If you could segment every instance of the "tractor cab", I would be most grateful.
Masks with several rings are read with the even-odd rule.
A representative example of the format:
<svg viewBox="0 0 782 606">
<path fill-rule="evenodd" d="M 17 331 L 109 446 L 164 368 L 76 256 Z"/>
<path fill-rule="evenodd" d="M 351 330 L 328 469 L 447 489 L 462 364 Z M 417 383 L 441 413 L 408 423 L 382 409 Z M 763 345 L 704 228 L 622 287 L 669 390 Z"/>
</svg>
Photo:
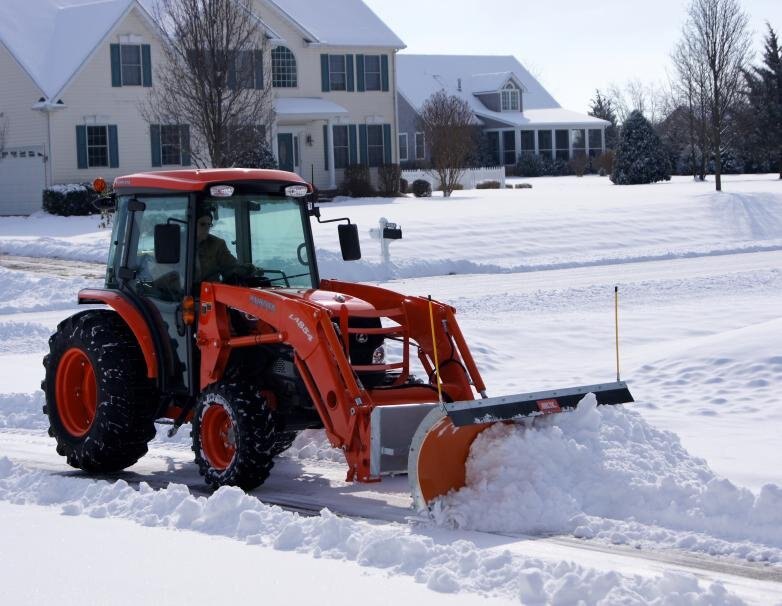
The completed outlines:
<svg viewBox="0 0 782 606">
<path fill-rule="evenodd" d="M 199 305 L 202 284 L 213 282 L 256 288 L 294 289 L 300 291 L 317 288 L 320 283 L 309 216 L 319 217 L 311 187 L 293 174 L 279 171 L 254 171 L 256 178 L 247 181 L 241 171 L 225 170 L 225 181 L 214 184 L 220 173 L 208 170 L 209 182 L 201 177 L 206 171 L 177 171 L 132 175 L 115 180 L 114 204 L 116 208 L 104 288 L 121 292 L 156 326 L 157 345 L 164 358 L 162 382 L 168 392 L 193 395 L 199 391 L 194 334 L 197 327 L 187 314 Z M 360 258 L 356 225 L 339 225 L 344 258 Z"/>
</svg>

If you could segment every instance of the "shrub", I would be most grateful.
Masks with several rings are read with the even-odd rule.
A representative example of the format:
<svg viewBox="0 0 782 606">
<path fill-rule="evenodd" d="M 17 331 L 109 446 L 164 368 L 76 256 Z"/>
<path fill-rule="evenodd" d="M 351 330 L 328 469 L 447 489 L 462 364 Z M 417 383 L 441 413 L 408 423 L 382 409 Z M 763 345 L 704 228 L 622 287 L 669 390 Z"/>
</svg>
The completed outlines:
<svg viewBox="0 0 782 606">
<path fill-rule="evenodd" d="M 589 158 L 585 155 L 580 155 L 572 158 L 569 162 L 569 168 L 575 175 L 579 177 L 583 177 L 589 165 Z"/>
<path fill-rule="evenodd" d="M 346 195 L 353 197 L 370 197 L 375 195 L 375 190 L 371 183 L 369 168 L 367 165 L 359 164 L 353 164 L 346 167 L 344 173 L 344 180 L 341 186 L 341 192 Z"/>
<path fill-rule="evenodd" d="M 533 155 L 522 155 L 517 162 L 514 172 L 519 176 L 532 177 L 542 176 L 544 173 L 544 163 L 541 156 Z"/>
<path fill-rule="evenodd" d="M 609 149 L 599 155 L 594 161 L 593 165 L 601 176 L 604 176 L 611 173 L 613 169 L 614 159 L 614 151 Z"/>
<path fill-rule="evenodd" d="M 476 189 L 500 189 L 500 182 L 495 180 L 485 180 L 487 181 L 482 181 L 476 184 Z"/>
<path fill-rule="evenodd" d="M 516 190 L 517 189 L 530 189 L 532 188 L 532 184 L 528 183 L 519 183 L 515 185 Z"/>
<path fill-rule="evenodd" d="M 378 170 L 380 189 L 381 196 L 393 196 L 400 192 L 400 184 L 399 184 L 401 173 L 400 166 L 397 164 L 385 164 L 380 166 Z"/>
<path fill-rule="evenodd" d="M 625 122 L 621 132 L 620 140 L 616 153 L 611 179 L 613 183 L 621 185 L 643 184 L 652 183 L 663 180 L 670 180 L 670 162 L 660 139 L 649 122 L 640 111 L 634 110 Z"/>
<path fill-rule="evenodd" d="M 432 189 L 431 184 L 427 181 L 423 179 L 416 179 L 412 184 L 412 191 L 415 197 L 430 197 L 432 193 Z"/>
<path fill-rule="evenodd" d="M 464 190 L 464 186 L 460 183 L 453 184 L 452 191 L 459 191 Z M 437 191 L 443 191 L 443 187 L 441 182 L 437 187 Z"/>
<path fill-rule="evenodd" d="M 409 184 L 407 180 L 403 178 L 400 178 L 399 183 L 399 191 L 402 193 L 408 193 Z"/>
<path fill-rule="evenodd" d="M 94 190 L 90 184 L 66 184 L 53 186 L 43 190 L 42 201 L 42 206 L 45 212 L 56 215 L 65 216 L 80 216 L 97 214 L 101 212 L 93 206 L 93 202 L 100 197 Z"/>
</svg>

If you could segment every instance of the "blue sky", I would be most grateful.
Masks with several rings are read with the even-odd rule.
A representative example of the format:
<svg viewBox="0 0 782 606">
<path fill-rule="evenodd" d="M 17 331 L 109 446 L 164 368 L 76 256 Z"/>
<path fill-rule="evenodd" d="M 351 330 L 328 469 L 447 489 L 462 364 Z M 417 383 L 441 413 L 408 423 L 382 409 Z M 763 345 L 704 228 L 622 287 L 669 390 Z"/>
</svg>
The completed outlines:
<svg viewBox="0 0 782 606">
<path fill-rule="evenodd" d="M 585 112 L 596 88 L 605 89 L 611 82 L 621 85 L 634 78 L 646 83 L 664 83 L 670 68 L 669 54 L 679 39 L 688 3 L 683 0 L 538 0 L 531 2 L 518 0 L 363 0 L 408 45 L 404 52 L 423 54 L 514 54 L 565 108 Z M 741 5 L 750 18 L 751 27 L 755 32 L 756 50 L 761 48 L 766 19 L 782 37 L 782 0 L 741 0 Z"/>
</svg>

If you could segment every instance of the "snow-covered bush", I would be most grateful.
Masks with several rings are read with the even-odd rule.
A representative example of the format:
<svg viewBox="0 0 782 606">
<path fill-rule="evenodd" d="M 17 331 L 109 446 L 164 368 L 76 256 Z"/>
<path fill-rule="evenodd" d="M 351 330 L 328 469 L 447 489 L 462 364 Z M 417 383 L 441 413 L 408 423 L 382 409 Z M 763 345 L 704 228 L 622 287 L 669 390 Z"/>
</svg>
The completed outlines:
<svg viewBox="0 0 782 606">
<path fill-rule="evenodd" d="M 670 180 L 671 172 L 670 162 L 660 139 L 649 122 L 640 111 L 634 110 L 623 124 L 619 144 L 616 151 L 611 178 L 613 183 L 621 185 L 652 183 L 663 180 Z"/>
<path fill-rule="evenodd" d="M 78 216 L 98 214 L 99 210 L 92 205 L 99 196 L 89 184 L 65 184 L 63 185 L 54 185 L 43 190 L 42 201 L 43 210 L 48 213 L 63 216 Z"/>
<path fill-rule="evenodd" d="M 476 184 L 475 189 L 500 189 L 500 182 L 495 180 L 485 180 L 487 181 L 482 181 Z"/>
</svg>

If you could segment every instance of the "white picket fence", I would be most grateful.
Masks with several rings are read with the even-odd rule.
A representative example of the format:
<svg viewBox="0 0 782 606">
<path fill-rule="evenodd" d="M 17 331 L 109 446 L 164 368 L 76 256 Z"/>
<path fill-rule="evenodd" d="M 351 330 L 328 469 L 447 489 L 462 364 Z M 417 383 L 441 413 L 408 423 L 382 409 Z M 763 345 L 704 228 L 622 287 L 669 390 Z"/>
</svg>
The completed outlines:
<svg viewBox="0 0 782 606">
<path fill-rule="evenodd" d="M 478 183 L 485 181 L 499 181 L 501 189 L 505 187 L 505 166 L 487 167 L 466 169 L 459 181 L 465 189 L 474 189 Z M 421 179 L 428 181 L 434 191 L 439 185 L 439 179 L 434 171 L 422 170 L 403 170 L 400 175 L 411 185 L 414 180 Z"/>
</svg>

